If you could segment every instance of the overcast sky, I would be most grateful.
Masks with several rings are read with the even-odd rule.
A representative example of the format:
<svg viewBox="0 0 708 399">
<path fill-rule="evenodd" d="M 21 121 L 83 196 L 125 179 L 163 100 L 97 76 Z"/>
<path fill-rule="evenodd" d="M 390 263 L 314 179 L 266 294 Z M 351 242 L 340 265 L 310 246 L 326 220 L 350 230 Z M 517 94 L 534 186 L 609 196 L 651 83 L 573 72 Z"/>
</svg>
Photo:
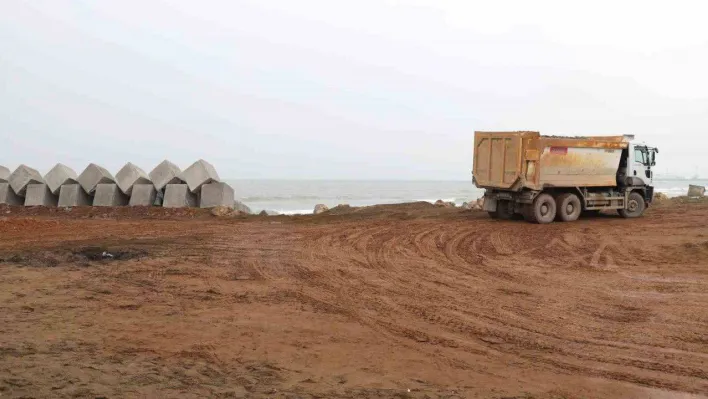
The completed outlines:
<svg viewBox="0 0 708 399">
<path fill-rule="evenodd" d="M 334 1 L 297 0 L 211 1 L 203 0 L 37 1 L 0 1 L 0 163 L 12 168 L 23 162 L 45 173 L 59 161 L 80 171 L 90 162 L 100 163 L 115 173 L 128 160 L 149 170 L 166 157 L 184 168 L 199 157 L 213 162 L 223 178 L 434 179 L 469 179 L 474 130 L 537 130 L 549 134 L 630 134 L 660 148 L 658 172 L 708 175 L 708 27 L 704 2 L 595 1 L 591 2 L 550 1 L 380 0 Z"/>
</svg>

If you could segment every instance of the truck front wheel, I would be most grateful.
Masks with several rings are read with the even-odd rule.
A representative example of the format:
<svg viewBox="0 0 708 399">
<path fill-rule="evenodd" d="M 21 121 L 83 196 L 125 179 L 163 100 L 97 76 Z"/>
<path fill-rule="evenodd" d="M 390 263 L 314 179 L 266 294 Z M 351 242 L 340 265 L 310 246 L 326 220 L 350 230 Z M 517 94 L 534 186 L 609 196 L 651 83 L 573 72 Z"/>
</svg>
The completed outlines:
<svg viewBox="0 0 708 399">
<path fill-rule="evenodd" d="M 640 193 L 636 192 L 632 192 L 629 196 L 625 209 L 618 210 L 618 212 L 622 217 L 627 218 L 633 218 L 640 217 L 643 213 L 646 207 L 645 201 L 643 197 Z"/>
<path fill-rule="evenodd" d="M 528 221 L 541 224 L 551 223 L 555 218 L 557 209 L 556 202 L 552 196 L 544 193 L 539 195 L 534 201 L 532 205 L 525 212 L 525 217 Z"/>
<path fill-rule="evenodd" d="M 578 219 L 581 213 L 581 205 L 580 200 L 577 195 L 570 193 L 565 193 L 558 196 L 556 201 L 557 209 L 557 216 L 560 221 L 569 222 L 574 221 Z"/>
</svg>

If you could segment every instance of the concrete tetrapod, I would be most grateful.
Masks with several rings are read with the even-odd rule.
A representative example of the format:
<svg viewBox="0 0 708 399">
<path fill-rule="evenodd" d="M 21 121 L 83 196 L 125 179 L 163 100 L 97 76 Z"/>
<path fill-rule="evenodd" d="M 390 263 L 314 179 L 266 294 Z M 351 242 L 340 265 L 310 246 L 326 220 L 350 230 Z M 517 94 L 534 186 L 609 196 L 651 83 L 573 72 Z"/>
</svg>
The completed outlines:
<svg viewBox="0 0 708 399">
<path fill-rule="evenodd" d="M 169 208 L 196 207 L 198 204 L 198 196 L 190 191 L 187 184 L 168 184 L 166 187 L 163 203 L 163 207 Z"/>
<path fill-rule="evenodd" d="M 9 177 L 11 173 L 9 169 L 8 168 L 1 165 L 0 166 L 0 183 L 7 183 L 9 179 Z"/>
<path fill-rule="evenodd" d="M 114 177 L 104 168 L 91 162 L 87 167 L 79 176 L 77 181 L 88 195 L 93 195 L 97 185 L 100 184 L 108 184 L 115 183 Z"/>
<path fill-rule="evenodd" d="M 44 180 L 52 194 L 58 195 L 62 185 L 76 182 L 78 178 L 76 172 L 72 169 L 60 163 L 58 163 L 45 175 Z"/>
<path fill-rule="evenodd" d="M 24 204 L 26 206 L 40 206 L 55 207 L 58 203 L 58 196 L 53 194 L 47 184 L 29 184 L 26 189 L 26 192 Z"/>
<path fill-rule="evenodd" d="M 9 183 L 0 183 L 0 204 L 13 205 L 17 206 L 23 204 L 23 198 L 16 195 L 11 187 Z"/>
<path fill-rule="evenodd" d="M 179 178 L 182 172 L 181 169 L 174 164 L 167 160 L 165 160 L 157 166 L 150 172 L 149 177 L 157 191 L 162 191 L 169 184 L 180 184 L 184 182 Z"/>
<path fill-rule="evenodd" d="M 96 187 L 93 202 L 93 206 L 109 207 L 112 206 L 124 206 L 128 204 L 128 196 L 122 193 L 118 185 L 116 184 L 110 183 L 108 184 L 98 184 Z"/>
<path fill-rule="evenodd" d="M 90 206 L 94 200 L 84 190 L 79 183 L 75 184 L 68 184 L 61 186 L 58 203 L 58 207 Z"/>
<path fill-rule="evenodd" d="M 151 206 L 155 205 L 157 196 L 157 192 L 153 184 L 135 184 L 132 189 L 132 193 L 130 197 L 129 204 L 131 206 Z"/>
<path fill-rule="evenodd" d="M 198 193 L 202 185 L 221 181 L 214 167 L 209 163 L 204 160 L 198 160 L 184 171 L 181 176 L 181 179 L 189 186 L 189 190 L 193 193 Z"/>
<path fill-rule="evenodd" d="M 225 183 L 211 183 L 209 184 L 205 184 L 201 186 L 200 205 L 201 208 L 210 208 L 218 206 L 224 206 L 234 209 L 234 189 Z"/>
<path fill-rule="evenodd" d="M 124 194 L 131 195 L 133 186 L 137 184 L 147 184 L 151 182 L 146 172 L 137 166 L 129 162 L 115 175 L 117 185 Z"/>
<path fill-rule="evenodd" d="M 40 184 L 45 182 L 38 171 L 25 165 L 20 165 L 10 176 L 8 180 L 11 187 L 16 195 L 24 198 L 27 186 L 28 184 Z"/>
</svg>

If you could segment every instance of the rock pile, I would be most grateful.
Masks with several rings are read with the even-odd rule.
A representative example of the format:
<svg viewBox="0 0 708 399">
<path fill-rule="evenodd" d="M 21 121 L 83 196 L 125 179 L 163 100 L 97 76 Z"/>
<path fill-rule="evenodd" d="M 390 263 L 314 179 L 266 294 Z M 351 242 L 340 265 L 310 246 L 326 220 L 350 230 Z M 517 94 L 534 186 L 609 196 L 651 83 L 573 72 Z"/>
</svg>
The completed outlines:
<svg viewBox="0 0 708 399">
<path fill-rule="evenodd" d="M 467 210 L 481 210 L 483 209 L 484 201 L 484 197 L 480 197 L 475 201 L 467 202 L 463 203 L 462 208 L 466 209 Z"/>
<path fill-rule="evenodd" d="M 315 207 L 313 212 L 315 215 L 323 213 L 328 211 L 329 209 L 326 205 L 322 204 L 317 204 Z"/>
<path fill-rule="evenodd" d="M 442 200 L 437 200 L 434 205 L 437 206 L 447 208 L 455 208 L 456 206 L 457 205 L 453 202 L 446 202 Z"/>
<path fill-rule="evenodd" d="M 657 204 L 660 204 L 665 202 L 669 200 L 669 197 L 664 193 L 659 192 L 655 192 L 653 198 L 653 202 Z"/>
</svg>

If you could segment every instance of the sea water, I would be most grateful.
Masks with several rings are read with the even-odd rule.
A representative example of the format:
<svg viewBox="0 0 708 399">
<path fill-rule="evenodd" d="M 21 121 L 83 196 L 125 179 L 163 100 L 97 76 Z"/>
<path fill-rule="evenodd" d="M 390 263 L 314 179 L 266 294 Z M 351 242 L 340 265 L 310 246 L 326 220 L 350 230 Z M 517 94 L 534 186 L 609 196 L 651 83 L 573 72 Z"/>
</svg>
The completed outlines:
<svg viewBox="0 0 708 399">
<path fill-rule="evenodd" d="M 235 189 L 237 198 L 251 208 L 255 213 L 265 210 L 274 211 L 284 214 L 310 214 L 316 204 L 324 204 L 331 208 L 343 203 L 353 206 L 365 206 L 379 204 L 389 204 L 421 201 L 434 202 L 439 199 L 461 205 L 465 202 L 475 200 L 483 195 L 484 191 L 474 186 L 471 181 L 366 181 L 344 180 L 247 180 L 226 180 Z M 689 184 L 708 186 L 708 179 L 656 179 L 655 190 L 671 196 L 686 195 Z"/>
</svg>

